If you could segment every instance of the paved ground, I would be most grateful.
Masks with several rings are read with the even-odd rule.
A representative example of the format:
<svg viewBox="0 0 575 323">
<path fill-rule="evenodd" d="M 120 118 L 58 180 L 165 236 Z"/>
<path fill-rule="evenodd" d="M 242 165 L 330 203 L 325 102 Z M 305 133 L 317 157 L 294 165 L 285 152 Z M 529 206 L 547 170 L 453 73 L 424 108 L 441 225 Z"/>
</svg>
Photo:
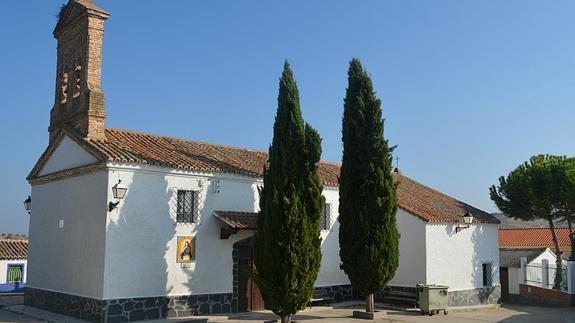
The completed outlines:
<svg viewBox="0 0 575 323">
<path fill-rule="evenodd" d="M 446 316 L 442 314 L 432 316 L 422 315 L 418 312 L 408 312 L 391 310 L 387 310 L 387 316 L 374 322 L 424 322 L 428 323 L 439 322 L 501 322 L 508 323 L 515 322 L 520 323 L 541 322 L 558 323 L 556 322 L 575 323 L 575 308 L 550 308 L 514 305 L 510 305 L 501 308 L 461 311 L 450 311 Z M 321 322 L 352 322 L 357 323 L 362 321 L 360 320 L 351 318 L 353 309 L 346 308 L 344 309 L 314 309 L 306 311 L 294 318 L 297 321 L 308 323 Z M 266 313 L 249 313 L 221 322 L 232 323 L 259 322 L 271 319 L 277 319 L 272 314 Z"/>
<path fill-rule="evenodd" d="M 422 315 L 418 312 L 409 312 L 394 310 L 385 310 L 387 315 L 374 322 L 423 322 L 427 323 L 444 322 L 492 322 L 515 323 L 533 323 L 537 322 L 552 323 L 575 323 L 575 307 L 567 308 L 553 308 L 518 305 L 507 305 L 500 308 L 489 308 L 461 311 L 451 310 L 447 316 L 441 314 L 432 316 Z M 51 313 L 23 307 L 21 298 L 10 298 L 0 297 L 0 322 L 80 322 L 80 321 Z M 324 307 L 316 307 L 300 312 L 294 319 L 300 322 L 308 323 L 323 322 L 360 323 L 365 321 L 352 318 L 353 309 L 363 310 L 361 307 L 332 308 Z M 260 322 L 278 318 L 270 312 L 258 312 L 256 313 L 245 313 L 229 316 L 231 317 L 219 316 L 208 317 L 210 322 L 235 323 Z M 193 322 L 189 319 L 165 320 L 147 321 L 158 323 Z M 13 311 L 19 311 L 28 315 L 17 314 Z"/>
</svg>

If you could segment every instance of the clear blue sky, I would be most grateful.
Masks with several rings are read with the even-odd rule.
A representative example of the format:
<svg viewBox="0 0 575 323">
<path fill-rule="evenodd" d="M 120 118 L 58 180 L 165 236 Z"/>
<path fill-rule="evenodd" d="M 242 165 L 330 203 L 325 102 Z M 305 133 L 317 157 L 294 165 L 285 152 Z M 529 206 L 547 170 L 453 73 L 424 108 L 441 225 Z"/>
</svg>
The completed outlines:
<svg viewBox="0 0 575 323">
<path fill-rule="evenodd" d="M 318 129 L 323 138 L 323 160 L 339 162 L 341 157 L 341 118 L 348 60 L 358 56 L 370 73 L 383 105 L 386 122 L 385 135 L 397 148 L 403 173 L 423 183 L 487 211 L 497 211 L 488 196 L 488 187 L 520 163 L 537 153 L 573 155 L 575 132 L 575 40 L 575 1 L 460 1 L 278 1 L 178 1 L 94 0 L 112 14 L 106 26 L 104 45 L 103 87 L 107 97 L 108 126 L 266 150 L 271 141 L 272 127 L 276 106 L 278 80 L 284 59 L 288 59 L 292 65 L 299 87 L 304 118 Z M 21 204 L 31 190 L 24 178 L 47 145 L 49 116 L 54 97 L 56 42 L 51 33 L 56 23 L 56 15 L 63 0 L 28 0 L 24 1 L 3 1 L 0 23 L 0 86 L 1 112 L 0 143 L 1 149 L 0 232 L 27 233 L 28 217 Z"/>
</svg>

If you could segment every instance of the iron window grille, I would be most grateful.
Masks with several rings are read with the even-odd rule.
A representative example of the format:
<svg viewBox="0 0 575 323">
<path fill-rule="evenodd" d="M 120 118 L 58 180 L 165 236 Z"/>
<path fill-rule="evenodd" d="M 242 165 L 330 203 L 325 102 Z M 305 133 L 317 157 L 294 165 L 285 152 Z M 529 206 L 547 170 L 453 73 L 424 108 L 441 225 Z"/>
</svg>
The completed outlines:
<svg viewBox="0 0 575 323">
<path fill-rule="evenodd" d="M 176 223 L 197 223 L 198 198 L 198 192 L 190 190 L 177 190 L 177 210 Z"/>
<path fill-rule="evenodd" d="M 322 215 L 320 221 L 320 229 L 323 230 L 328 230 L 330 229 L 331 221 L 331 204 L 329 203 L 325 203 L 324 202 Z"/>
<path fill-rule="evenodd" d="M 488 262 L 490 263 L 483 263 L 482 266 L 482 270 L 483 286 L 487 287 L 488 286 L 492 286 L 492 263 Z"/>
<path fill-rule="evenodd" d="M 14 264 L 9 264 L 7 270 L 7 282 L 10 283 L 19 283 L 23 281 L 23 266 L 22 264 L 12 265 Z"/>
</svg>

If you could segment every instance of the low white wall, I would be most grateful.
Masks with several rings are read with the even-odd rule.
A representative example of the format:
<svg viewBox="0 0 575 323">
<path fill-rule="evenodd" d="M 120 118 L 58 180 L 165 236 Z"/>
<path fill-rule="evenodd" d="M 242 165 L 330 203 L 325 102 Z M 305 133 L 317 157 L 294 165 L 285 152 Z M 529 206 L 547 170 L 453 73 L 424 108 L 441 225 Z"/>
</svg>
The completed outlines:
<svg viewBox="0 0 575 323">
<path fill-rule="evenodd" d="M 32 186 L 32 206 L 29 230 L 28 286 L 43 289 L 101 299 L 103 286 L 106 214 L 108 184 L 106 172 L 100 171 L 90 174 Z M 63 228 L 59 227 L 59 221 L 63 221 Z"/>
<path fill-rule="evenodd" d="M 519 280 L 521 268 L 508 268 L 508 275 L 509 293 L 518 295 L 520 293 L 519 286 Z"/>
<path fill-rule="evenodd" d="M 27 260 L 25 259 L 23 260 L 0 260 L 0 284 L 3 284 L 7 283 L 7 271 L 8 265 L 24 265 L 24 269 L 22 282 L 26 283 L 27 277 L 26 278 L 27 274 L 26 275 L 27 269 Z"/>
<path fill-rule="evenodd" d="M 496 286 L 500 285 L 499 274 L 498 224 L 472 224 L 470 228 L 462 230 L 458 233 L 455 232 L 456 224 L 436 224 L 430 223 L 426 225 L 427 265 L 427 283 L 447 285 L 452 291 L 479 288 L 483 287 L 482 274 L 482 263 L 488 262 L 492 263 L 492 285 Z"/>
</svg>

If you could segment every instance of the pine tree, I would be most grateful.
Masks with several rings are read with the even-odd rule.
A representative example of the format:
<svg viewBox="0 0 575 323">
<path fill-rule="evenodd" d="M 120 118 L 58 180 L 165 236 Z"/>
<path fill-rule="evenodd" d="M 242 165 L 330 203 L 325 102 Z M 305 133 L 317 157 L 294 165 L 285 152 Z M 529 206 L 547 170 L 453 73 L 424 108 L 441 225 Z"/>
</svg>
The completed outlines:
<svg viewBox="0 0 575 323">
<path fill-rule="evenodd" d="M 267 167 L 264 171 L 264 185 L 260 194 L 260 210 L 256 235 L 254 261 L 257 273 L 253 277 L 261 292 L 266 308 L 271 310 L 282 318 L 282 322 L 290 322 L 292 315 L 306 306 L 311 297 L 321 262 L 321 246 L 319 225 L 323 202 L 322 189 L 317 167 L 321 154 L 321 140 L 317 132 L 309 125 L 305 124 L 300 111 L 298 90 L 289 65 L 286 61 L 279 85 L 278 106 L 274 127 L 274 136 L 269 152 L 269 159 Z"/>
<path fill-rule="evenodd" d="M 395 217 L 398 206 L 396 192 L 397 185 L 394 181 L 391 170 L 392 160 L 392 151 L 384 137 L 384 121 L 382 117 L 381 102 L 375 95 L 370 77 L 363 68 L 359 60 L 354 58 L 350 63 L 348 74 L 348 86 L 344 103 L 343 128 L 342 134 L 343 142 L 343 160 L 341 168 L 339 194 L 339 217 L 340 227 L 339 236 L 341 267 L 349 278 L 354 289 L 366 297 L 366 312 L 374 312 L 373 294 L 383 289 L 394 275 L 399 263 L 399 234 L 397 230 Z"/>
</svg>

